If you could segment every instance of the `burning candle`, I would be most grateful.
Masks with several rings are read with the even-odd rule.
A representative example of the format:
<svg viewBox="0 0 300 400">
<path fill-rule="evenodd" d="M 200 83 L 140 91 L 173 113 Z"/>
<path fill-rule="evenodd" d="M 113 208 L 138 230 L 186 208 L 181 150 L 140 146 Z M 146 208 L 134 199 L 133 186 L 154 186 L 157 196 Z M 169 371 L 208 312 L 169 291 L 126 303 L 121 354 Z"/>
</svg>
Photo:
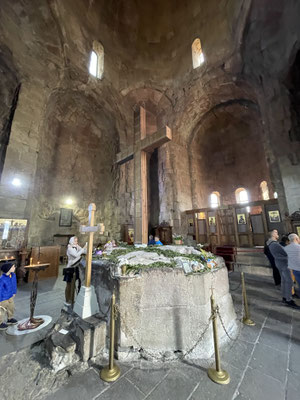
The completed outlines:
<svg viewBox="0 0 300 400">
<path fill-rule="evenodd" d="M 30 265 L 32 265 L 33 258 L 31 256 L 30 261 Z"/>
</svg>

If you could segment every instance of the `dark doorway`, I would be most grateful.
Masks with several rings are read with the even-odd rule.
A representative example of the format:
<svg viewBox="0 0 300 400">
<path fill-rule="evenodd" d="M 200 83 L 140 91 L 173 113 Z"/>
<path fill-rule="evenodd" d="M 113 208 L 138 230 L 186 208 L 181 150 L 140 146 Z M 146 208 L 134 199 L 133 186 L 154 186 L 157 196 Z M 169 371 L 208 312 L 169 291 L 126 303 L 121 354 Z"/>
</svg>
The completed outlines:
<svg viewBox="0 0 300 400">
<path fill-rule="evenodd" d="M 160 205 L 159 198 L 159 190 L 158 167 L 158 149 L 155 149 L 152 154 L 150 158 L 149 165 L 149 186 L 148 184 L 149 190 L 149 234 L 154 234 L 154 227 L 158 226 L 159 222 Z"/>
</svg>

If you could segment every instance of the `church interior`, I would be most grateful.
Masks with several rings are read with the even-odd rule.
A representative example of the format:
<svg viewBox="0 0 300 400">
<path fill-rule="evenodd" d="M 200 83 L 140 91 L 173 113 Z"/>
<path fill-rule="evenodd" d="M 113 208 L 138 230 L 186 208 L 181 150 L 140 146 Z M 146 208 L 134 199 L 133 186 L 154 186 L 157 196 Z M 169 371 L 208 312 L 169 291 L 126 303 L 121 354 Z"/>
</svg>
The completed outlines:
<svg viewBox="0 0 300 400">
<path fill-rule="evenodd" d="M 111 386 L 101 384 L 98 368 L 83 356 L 85 367 L 78 367 L 77 353 L 71 357 L 77 368 L 60 370 L 54 379 L 40 359 L 40 342 L 48 337 L 49 327 L 22 339 L 0 333 L 0 367 L 4 399 L 155 399 L 195 400 L 200 398 L 298 400 L 300 379 L 299 310 L 282 306 L 280 292 L 273 286 L 271 268 L 262 250 L 270 231 L 277 230 L 280 235 L 300 232 L 300 2 L 296 0 L 151 0 L 147 2 L 139 0 L 0 0 L 0 265 L 11 260 L 17 264 L 18 292 L 15 299 L 18 320 L 29 314 L 20 308 L 25 304 L 29 310 L 31 287 L 39 278 L 38 314 L 49 314 L 54 321 L 60 318 L 64 299 L 62 272 L 68 261 L 66 254 L 70 238 L 77 236 L 81 245 L 94 237 L 80 227 L 92 225 L 88 205 L 95 204 L 95 224 L 94 245 L 100 247 L 113 240 L 126 246 L 147 245 L 150 234 L 159 238 L 163 245 L 172 245 L 177 236 L 185 246 L 197 246 L 200 242 L 208 252 L 224 258 L 230 273 L 225 280 L 237 314 L 242 313 L 245 299 L 240 292 L 239 271 L 243 270 L 248 276 L 250 302 L 256 326 L 244 328 L 230 348 L 224 349 L 224 363 L 232 373 L 231 385 L 225 386 L 208 383 L 202 366 L 193 367 L 190 363 L 159 366 L 147 359 L 137 367 L 128 366 L 122 358 L 124 376 Z M 47 269 L 27 273 L 25 280 L 21 275 L 28 264 L 47 265 Z M 9 384 L 12 375 L 20 377 L 17 390 Z M 26 369 L 26 365 L 38 372 L 32 377 Z M 124 301 L 136 301 L 128 294 Z M 34 381 L 39 389 L 31 389 Z"/>
</svg>

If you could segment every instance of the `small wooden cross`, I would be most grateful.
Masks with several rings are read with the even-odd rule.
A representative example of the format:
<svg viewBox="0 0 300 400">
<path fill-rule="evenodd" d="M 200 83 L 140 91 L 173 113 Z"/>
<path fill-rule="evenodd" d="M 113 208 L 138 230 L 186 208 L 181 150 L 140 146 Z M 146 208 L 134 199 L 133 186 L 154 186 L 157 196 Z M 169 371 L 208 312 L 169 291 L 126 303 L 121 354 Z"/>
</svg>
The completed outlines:
<svg viewBox="0 0 300 400">
<path fill-rule="evenodd" d="M 135 193 L 134 199 L 135 205 L 134 210 L 134 242 L 146 244 L 148 243 L 148 215 L 147 192 L 147 154 L 152 152 L 155 149 L 172 140 L 172 131 L 168 126 L 147 136 L 146 129 L 146 111 L 144 107 L 140 106 L 139 111 L 139 128 L 136 133 L 135 138 L 135 143 L 117 154 L 117 163 L 120 165 L 134 158 L 134 171 Z"/>
<path fill-rule="evenodd" d="M 96 205 L 93 203 L 91 203 L 88 208 L 89 214 L 89 226 L 80 226 L 80 233 L 84 234 L 89 233 L 87 251 L 86 262 L 85 281 L 85 285 L 86 287 L 90 287 L 91 281 L 91 269 L 92 261 L 93 241 L 93 237 L 95 232 L 100 231 L 100 235 L 104 233 L 104 224 L 99 224 L 96 226 L 94 226 L 94 218 L 96 209 Z"/>
</svg>

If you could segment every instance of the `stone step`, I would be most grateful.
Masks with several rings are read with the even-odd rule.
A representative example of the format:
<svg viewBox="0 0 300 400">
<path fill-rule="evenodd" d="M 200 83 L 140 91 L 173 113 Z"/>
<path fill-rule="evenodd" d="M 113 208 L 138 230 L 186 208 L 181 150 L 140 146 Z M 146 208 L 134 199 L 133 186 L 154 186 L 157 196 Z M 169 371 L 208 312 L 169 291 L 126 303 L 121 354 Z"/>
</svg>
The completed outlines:
<svg viewBox="0 0 300 400">
<path fill-rule="evenodd" d="M 73 365 L 80 361 L 86 362 L 92 358 L 100 355 L 106 350 L 106 321 L 95 316 L 83 320 L 75 314 L 66 312 L 62 310 L 61 315 L 54 327 L 45 341 L 45 346 L 50 365 L 56 372 L 65 368 Z"/>
</svg>

